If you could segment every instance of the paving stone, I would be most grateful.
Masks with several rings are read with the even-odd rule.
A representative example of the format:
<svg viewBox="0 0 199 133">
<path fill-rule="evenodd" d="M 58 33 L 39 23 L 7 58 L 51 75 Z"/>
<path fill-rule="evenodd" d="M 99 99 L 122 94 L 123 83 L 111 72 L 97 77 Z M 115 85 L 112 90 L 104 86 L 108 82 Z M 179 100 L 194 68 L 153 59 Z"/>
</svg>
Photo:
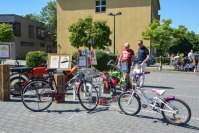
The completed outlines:
<svg viewBox="0 0 199 133">
<path fill-rule="evenodd" d="M 27 133 L 55 133 L 73 133 L 71 132 L 80 133 L 88 133 L 92 132 L 103 133 L 114 133 L 118 132 L 127 133 L 131 132 L 136 133 L 172 133 L 197 133 L 199 129 L 199 88 L 198 82 L 199 74 L 180 72 L 167 72 L 152 72 L 146 75 L 145 85 L 143 89 L 145 89 L 146 94 L 150 96 L 154 96 L 155 95 L 149 91 L 152 89 L 165 89 L 166 91 L 165 96 L 175 95 L 177 97 L 183 100 L 190 106 L 192 113 L 192 117 L 188 124 L 181 126 L 177 126 L 166 123 L 166 122 L 161 114 L 157 114 L 155 123 L 153 117 L 154 113 L 149 107 L 146 109 L 141 108 L 141 110 L 137 116 L 129 116 L 122 113 L 118 106 L 117 102 L 109 104 L 111 106 L 98 106 L 96 110 L 89 113 L 82 108 L 78 101 L 73 100 L 71 95 L 66 97 L 67 101 L 65 103 L 61 104 L 54 102 L 49 109 L 42 112 L 33 112 L 27 109 L 21 102 L 21 97 L 11 97 L 11 101 L 7 102 L 3 101 L 0 101 L 0 133 L 14 133 L 18 132 L 23 133 L 29 132 Z M 144 103 L 143 99 L 141 103 Z"/>
</svg>

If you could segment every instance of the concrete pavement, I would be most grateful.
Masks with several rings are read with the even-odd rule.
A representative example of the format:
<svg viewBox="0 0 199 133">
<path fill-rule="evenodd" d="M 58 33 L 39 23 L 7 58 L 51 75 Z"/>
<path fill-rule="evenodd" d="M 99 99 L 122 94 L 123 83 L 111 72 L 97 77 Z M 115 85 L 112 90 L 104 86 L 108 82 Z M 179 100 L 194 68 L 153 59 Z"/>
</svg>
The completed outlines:
<svg viewBox="0 0 199 133">
<path fill-rule="evenodd" d="M 199 75 L 194 73 L 187 73 L 165 72 L 166 71 L 158 72 L 152 72 L 146 75 L 146 79 L 144 89 L 147 94 L 152 95 L 150 91 L 152 89 L 165 89 L 166 91 L 165 96 L 174 95 L 179 98 L 184 100 L 190 107 L 192 111 L 192 117 L 189 123 L 183 126 L 177 126 L 166 123 L 161 114 L 157 114 L 157 119 L 153 119 L 154 112 L 149 108 L 142 108 L 140 113 L 136 116 L 128 116 L 123 114 L 119 108 L 117 102 L 112 103 L 108 106 L 103 106 L 99 105 L 96 110 L 92 112 L 88 112 L 84 110 L 81 106 L 78 101 L 72 99 L 72 95 L 65 96 L 66 102 L 59 104 L 54 102 L 48 110 L 41 112 L 33 112 L 24 107 L 21 101 L 20 97 L 11 97 L 11 101 L 0 101 L 0 133 L 68 133 L 134 133 L 180 133 L 199 133 L 199 91 L 198 81 Z M 144 103 L 143 99 L 141 103 Z"/>
</svg>

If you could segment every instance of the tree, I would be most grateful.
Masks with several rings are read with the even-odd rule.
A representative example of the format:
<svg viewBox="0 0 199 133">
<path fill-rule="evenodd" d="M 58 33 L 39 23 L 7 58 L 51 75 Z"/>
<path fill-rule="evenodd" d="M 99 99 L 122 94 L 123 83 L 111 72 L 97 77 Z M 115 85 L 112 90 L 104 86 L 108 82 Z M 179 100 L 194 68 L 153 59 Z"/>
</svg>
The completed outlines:
<svg viewBox="0 0 199 133">
<path fill-rule="evenodd" d="M 73 46 L 76 48 L 83 47 L 83 46 L 88 48 L 91 49 L 91 47 L 95 48 L 104 49 L 108 46 L 111 46 L 111 39 L 109 38 L 111 33 L 110 27 L 109 27 L 105 24 L 108 22 L 104 21 L 93 21 L 92 17 L 88 16 L 90 17 L 88 17 L 84 19 L 80 19 L 75 23 L 74 23 L 68 28 L 71 33 L 71 35 L 69 38 L 72 46 Z M 94 39 L 94 45 L 91 44 L 90 41 L 93 37 Z"/>
<path fill-rule="evenodd" d="M 41 22 L 45 23 L 45 26 L 47 30 L 47 32 L 46 36 L 51 37 L 49 38 L 53 38 L 54 44 L 55 46 L 57 43 L 57 14 L 56 1 L 51 1 L 47 3 L 47 6 L 43 7 L 41 13 L 40 11 L 41 15 L 40 18 Z"/>
<path fill-rule="evenodd" d="M 0 42 L 9 42 L 14 38 L 14 34 L 10 24 L 8 24 L 2 23 L 4 24 L 0 24 Z"/>
<path fill-rule="evenodd" d="M 170 27 L 170 25 L 172 22 L 172 20 L 170 19 L 166 20 L 159 21 L 161 20 L 155 20 L 150 24 L 146 27 L 146 31 L 142 33 L 142 35 L 143 39 L 147 40 L 151 40 L 152 44 L 152 48 L 153 46 L 159 52 L 161 56 L 163 52 L 168 50 L 171 45 L 171 41 L 175 38 L 179 38 L 180 37 L 184 34 L 187 29 L 183 26 L 179 26 L 179 28 L 174 28 Z M 161 60 L 160 71 L 162 68 L 162 62 Z"/>
<path fill-rule="evenodd" d="M 33 13 L 29 13 L 31 14 L 26 14 L 24 17 L 28 19 L 40 22 L 43 22 L 41 20 L 41 16 L 39 14 Z"/>
<path fill-rule="evenodd" d="M 53 44 L 56 45 L 57 43 L 57 14 L 56 1 L 52 1 L 48 2 L 46 6 L 42 8 L 41 12 L 39 13 L 41 14 L 36 14 L 34 13 L 25 15 L 24 17 L 25 17 L 29 19 L 41 22 L 45 24 L 46 33 L 45 36 L 50 38 L 53 39 Z"/>
<path fill-rule="evenodd" d="M 173 42 L 173 44 L 168 50 L 169 53 L 176 53 L 177 50 L 180 53 L 184 53 L 182 54 L 187 55 L 192 48 L 194 52 L 199 52 L 199 35 L 195 34 L 192 30 L 191 32 L 189 31 L 184 34 L 184 35 L 177 39 L 175 40 L 177 41 Z"/>
</svg>

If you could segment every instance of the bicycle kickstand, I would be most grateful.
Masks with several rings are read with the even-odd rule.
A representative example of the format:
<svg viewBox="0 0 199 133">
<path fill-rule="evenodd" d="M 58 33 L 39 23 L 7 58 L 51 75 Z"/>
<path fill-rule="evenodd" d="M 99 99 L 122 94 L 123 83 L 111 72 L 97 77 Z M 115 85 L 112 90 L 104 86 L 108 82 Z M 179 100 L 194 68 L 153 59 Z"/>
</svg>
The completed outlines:
<svg viewBox="0 0 199 133">
<path fill-rule="evenodd" d="M 154 123 L 157 122 L 157 118 L 156 117 L 158 112 L 155 111 L 154 113 L 153 120 Z"/>
</svg>

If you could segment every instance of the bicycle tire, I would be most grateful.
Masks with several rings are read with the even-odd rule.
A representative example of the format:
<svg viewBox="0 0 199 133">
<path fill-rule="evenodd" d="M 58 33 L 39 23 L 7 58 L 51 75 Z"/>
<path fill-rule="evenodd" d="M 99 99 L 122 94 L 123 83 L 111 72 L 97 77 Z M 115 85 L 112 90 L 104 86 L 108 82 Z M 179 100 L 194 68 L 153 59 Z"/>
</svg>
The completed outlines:
<svg viewBox="0 0 199 133">
<path fill-rule="evenodd" d="M 168 122 L 171 124 L 175 125 L 179 125 L 188 123 L 191 117 L 191 110 L 189 106 L 183 101 L 179 99 L 175 99 L 177 98 L 173 99 L 170 99 L 166 100 L 167 105 L 171 108 L 174 109 L 178 110 L 177 111 L 177 114 L 172 114 L 168 112 L 162 111 L 162 114 L 163 116 L 166 120 Z M 161 108 L 162 109 L 163 109 L 167 110 L 168 108 L 164 103 Z M 175 105 L 174 102 L 176 103 L 180 103 L 182 106 L 180 107 L 179 105 Z M 187 114 L 183 115 L 182 113 L 184 113 L 187 109 Z M 182 118 L 186 118 L 182 121 L 181 120 Z M 182 109 L 184 108 L 185 110 Z M 179 122 L 177 121 L 180 120 Z"/>
<path fill-rule="evenodd" d="M 126 92 L 122 93 L 119 97 L 119 101 L 118 99 L 119 108 L 127 115 L 129 115 L 133 116 L 139 113 L 141 109 L 141 103 L 139 98 L 134 95 L 133 96 L 132 98 L 131 98 L 132 92 Z M 131 99 L 131 101 L 129 101 L 129 99 L 130 97 Z M 135 101 L 137 102 L 132 102 Z"/>
<path fill-rule="evenodd" d="M 48 82 L 41 80 L 33 80 L 31 81 L 25 85 L 22 91 L 21 97 L 22 95 L 22 101 L 25 107 L 32 111 L 37 112 L 42 111 L 46 109 L 51 105 L 53 100 L 52 93 L 51 93 L 53 89 L 51 87 L 48 83 Z"/>
<path fill-rule="evenodd" d="M 21 94 L 21 89 L 26 80 L 24 77 L 18 76 L 16 77 L 14 77 L 10 78 L 10 91 L 11 95 L 16 96 L 20 96 Z"/>
<path fill-rule="evenodd" d="M 98 103 L 98 92 L 96 88 L 91 82 L 87 81 L 84 81 L 79 85 L 78 90 L 78 97 L 79 101 L 83 108 L 89 111 L 92 111 L 97 107 Z"/>
</svg>

